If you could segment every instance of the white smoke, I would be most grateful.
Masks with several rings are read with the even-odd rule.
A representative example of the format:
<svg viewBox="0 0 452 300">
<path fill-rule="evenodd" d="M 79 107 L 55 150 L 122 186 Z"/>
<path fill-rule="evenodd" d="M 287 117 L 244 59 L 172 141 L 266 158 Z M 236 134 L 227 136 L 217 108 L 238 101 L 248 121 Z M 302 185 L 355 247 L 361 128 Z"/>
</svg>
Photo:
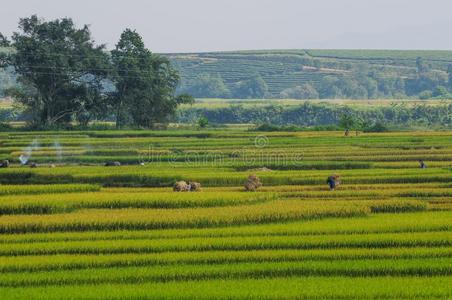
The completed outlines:
<svg viewBox="0 0 452 300">
<path fill-rule="evenodd" d="M 58 160 L 62 160 L 63 153 L 63 149 L 60 144 L 58 139 L 57 139 L 53 141 L 55 142 L 54 143 L 53 145 L 55 149 L 56 155 Z"/>
<path fill-rule="evenodd" d="M 39 148 L 39 144 L 37 138 L 33 139 L 32 143 L 23 150 L 23 154 L 20 155 L 19 158 L 20 161 L 22 165 L 23 165 L 27 164 L 30 159 L 32 155 L 32 152 L 38 150 Z"/>
</svg>

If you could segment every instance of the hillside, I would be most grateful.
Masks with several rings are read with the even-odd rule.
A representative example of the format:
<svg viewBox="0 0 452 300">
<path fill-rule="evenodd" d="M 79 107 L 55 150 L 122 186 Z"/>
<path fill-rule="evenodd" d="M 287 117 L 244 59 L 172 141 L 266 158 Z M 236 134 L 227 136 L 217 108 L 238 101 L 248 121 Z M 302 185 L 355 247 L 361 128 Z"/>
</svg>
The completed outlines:
<svg viewBox="0 0 452 300">
<path fill-rule="evenodd" d="M 390 99 L 413 98 L 428 99 L 432 98 L 451 99 L 452 84 L 452 51 L 392 50 L 261 50 L 251 51 L 165 54 L 182 76 L 179 92 L 187 92 L 198 98 L 281 98 L 304 99 L 369 99 L 386 98 Z M 15 77 L 11 69 L 0 71 L 0 98 L 5 88 L 15 85 Z"/>
<path fill-rule="evenodd" d="M 433 92 L 437 86 L 448 86 L 449 82 L 447 70 L 452 62 L 452 51 L 415 51 L 393 50 L 276 50 L 264 51 L 247 51 L 203 53 L 167 54 L 176 68 L 180 71 L 182 82 L 181 90 L 192 92 L 198 97 L 230 96 L 240 98 L 254 98 L 255 95 L 247 95 L 243 93 L 234 95 L 234 90 L 243 83 L 257 77 L 263 78 L 268 88 L 265 96 L 275 98 L 282 98 L 284 90 L 289 93 L 288 98 L 292 98 L 288 89 L 309 84 L 317 90 L 318 96 L 308 94 L 301 98 L 382 98 L 418 97 L 421 92 L 428 91 Z M 220 79 L 229 91 L 230 95 L 207 95 L 209 88 L 202 88 L 202 84 L 197 81 L 204 76 L 204 86 L 208 78 Z M 329 86 L 338 85 L 338 91 L 328 91 Z M 423 96 L 429 99 L 432 95 L 427 93 Z M 347 89 L 355 90 L 350 93 Z"/>
</svg>

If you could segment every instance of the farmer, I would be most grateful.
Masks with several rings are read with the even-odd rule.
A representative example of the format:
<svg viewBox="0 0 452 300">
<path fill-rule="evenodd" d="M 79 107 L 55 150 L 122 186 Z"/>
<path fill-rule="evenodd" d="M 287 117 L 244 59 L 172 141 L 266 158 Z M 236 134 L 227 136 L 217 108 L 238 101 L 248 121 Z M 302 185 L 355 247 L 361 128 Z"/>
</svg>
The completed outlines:
<svg viewBox="0 0 452 300">
<path fill-rule="evenodd" d="M 427 167 L 423 160 L 419 160 L 419 167 L 422 169 L 428 168 Z"/>
<path fill-rule="evenodd" d="M 349 131 L 348 127 L 345 131 L 344 135 L 347 136 L 349 136 L 350 131 Z"/>
<path fill-rule="evenodd" d="M 333 191 L 335 188 L 337 183 L 338 177 L 337 175 L 332 175 L 327 178 L 327 183 L 329 186 L 331 191 Z"/>
</svg>

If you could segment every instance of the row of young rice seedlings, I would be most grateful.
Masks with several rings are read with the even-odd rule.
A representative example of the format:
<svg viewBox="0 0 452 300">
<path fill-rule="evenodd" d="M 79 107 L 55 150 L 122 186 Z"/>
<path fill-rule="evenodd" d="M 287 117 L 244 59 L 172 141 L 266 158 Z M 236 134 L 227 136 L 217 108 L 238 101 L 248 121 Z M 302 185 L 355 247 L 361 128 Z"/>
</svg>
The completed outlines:
<svg viewBox="0 0 452 300">
<path fill-rule="evenodd" d="M 359 248 L 313 249 L 269 249 L 248 251 L 244 250 L 234 251 L 221 250 L 205 251 L 188 251 L 153 253 L 129 253 L 96 255 L 88 254 L 61 254 L 49 256 L 45 255 L 16 256 L 2 257 L 0 264 L 0 272 L 30 272 L 60 270 L 72 270 L 94 268 L 102 268 L 136 266 L 148 266 L 190 264 L 217 264 L 249 262 L 292 262 L 311 260 L 342 260 L 365 259 L 405 259 L 428 258 L 452 258 L 452 247 L 417 247 L 415 248 L 379 248 L 375 249 Z"/>
<path fill-rule="evenodd" d="M 328 249 L 351 248 L 365 248 L 369 249 L 407 247 L 411 248 L 426 247 L 452 247 L 452 232 L 437 231 L 439 232 L 413 232 L 391 233 L 368 233 L 348 235 L 342 234 L 287 236 L 276 235 L 272 236 L 216 237 L 197 237 L 150 239 L 130 239 L 69 241 L 60 241 L 28 243 L 9 243 L 0 245 L 0 256 L 8 256 L 46 255 L 67 254 L 93 254 L 150 253 L 221 250 L 222 251 L 246 251 L 280 249 Z"/>
<path fill-rule="evenodd" d="M 71 299 L 78 298 L 82 294 L 87 299 L 142 299 L 151 298 L 180 299 L 257 299 L 282 298 L 290 299 L 389 299 L 393 298 L 408 299 L 425 299 L 429 298 L 444 299 L 449 298 L 452 292 L 450 286 L 451 276 L 418 277 L 409 276 L 349 277 L 333 276 L 329 277 L 319 276 L 302 277 L 298 276 L 287 277 L 282 277 L 251 279 L 246 278 L 193 281 L 178 281 L 124 284 L 77 285 L 36 287 L 6 288 L 0 289 L 5 298 L 29 299 L 33 298 L 46 299 Z"/>
<path fill-rule="evenodd" d="M 0 273 L 0 286 L 18 287 L 27 286 L 117 283 L 157 282 L 195 280 L 227 279 L 234 278 L 251 278 L 295 276 L 354 276 L 358 277 L 367 276 L 443 276 L 452 275 L 452 270 L 449 265 L 451 258 L 417 258 L 415 259 L 397 259 L 396 261 L 384 259 L 331 260 L 284 262 L 233 263 L 219 264 L 193 264 L 161 265 L 150 268 L 146 266 L 142 267 L 122 267 L 96 268 L 73 270 L 31 272 L 12 272 Z"/>
<path fill-rule="evenodd" d="M 140 230 L 94 231 L 72 232 L 31 233 L 23 234 L 6 234 L 0 235 L 0 244 L 15 243 L 24 243 L 70 241 L 132 240 L 176 238 L 213 237 L 235 237 L 239 239 L 245 236 L 294 236 L 317 235 L 386 233 L 421 232 L 435 232 L 452 231 L 452 225 L 450 221 L 452 211 L 433 212 L 426 211 L 421 212 L 398 214 L 373 214 L 365 217 L 345 218 L 330 218 L 306 220 L 291 222 L 279 223 L 257 224 L 223 227 L 175 229 L 153 230 Z M 414 224 L 413 219 L 417 220 Z"/>
</svg>

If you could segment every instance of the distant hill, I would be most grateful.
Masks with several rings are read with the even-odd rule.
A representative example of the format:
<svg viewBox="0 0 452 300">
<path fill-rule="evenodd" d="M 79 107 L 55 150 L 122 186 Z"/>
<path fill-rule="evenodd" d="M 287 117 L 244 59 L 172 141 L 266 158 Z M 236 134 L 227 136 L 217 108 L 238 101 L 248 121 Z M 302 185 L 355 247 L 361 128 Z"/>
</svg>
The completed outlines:
<svg viewBox="0 0 452 300">
<path fill-rule="evenodd" d="M 254 98 L 238 87 L 257 77 L 262 78 L 266 85 L 266 97 L 282 98 L 288 93 L 288 96 L 300 94 L 301 98 L 366 98 L 434 97 L 434 89 L 444 86 L 450 90 L 449 80 L 447 71 L 452 62 L 452 51 L 363 50 L 263 50 L 254 51 L 166 54 L 180 72 L 182 79 L 181 90 L 194 93 L 196 97 L 221 97 Z M 221 95 L 210 93 L 209 88 L 204 86 L 210 81 L 214 81 L 213 86 L 217 86 L 223 82 L 229 92 Z M 305 91 L 307 84 L 314 87 L 320 96 L 316 97 L 315 91 L 310 94 Z M 338 89 L 327 90 L 333 85 L 337 85 Z M 355 94 L 346 90 L 360 90 Z M 234 93 L 238 89 L 243 93 Z M 292 90 L 296 87 L 303 87 L 298 89 Z"/>
<path fill-rule="evenodd" d="M 198 98 L 236 98 L 241 99 L 254 98 L 329 99 L 368 99 L 393 98 L 452 99 L 452 51 L 390 50 L 257 50 L 247 51 L 192 53 L 162 54 L 168 57 L 181 76 L 180 92 L 187 92 Z M 4 96 L 4 89 L 15 85 L 15 77 L 11 69 L 0 70 L 0 97 Z M 6 50 L 0 48 L 0 52 Z"/>
</svg>

